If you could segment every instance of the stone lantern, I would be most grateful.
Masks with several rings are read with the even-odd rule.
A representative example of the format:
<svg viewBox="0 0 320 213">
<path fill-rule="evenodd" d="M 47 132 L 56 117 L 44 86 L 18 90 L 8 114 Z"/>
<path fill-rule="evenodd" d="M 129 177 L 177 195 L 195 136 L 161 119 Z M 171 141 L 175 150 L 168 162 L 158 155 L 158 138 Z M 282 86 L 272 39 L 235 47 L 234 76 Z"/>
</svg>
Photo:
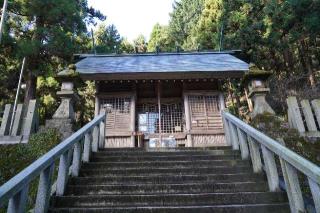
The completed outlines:
<svg viewBox="0 0 320 213">
<path fill-rule="evenodd" d="M 78 76 L 76 72 L 76 68 L 75 65 L 69 65 L 69 67 L 65 70 L 61 71 L 58 75 L 58 79 L 61 83 L 61 90 L 57 92 L 58 97 L 62 98 L 61 99 L 61 103 L 59 107 L 55 113 L 54 112 L 53 118 L 60 119 L 69 119 L 73 122 L 75 120 L 74 107 L 73 108 L 74 102 L 79 100 L 79 98 L 77 94 L 74 90 L 74 82 L 76 77 Z"/>
<path fill-rule="evenodd" d="M 80 99 L 74 89 L 74 82 L 77 77 L 76 69 L 75 65 L 69 65 L 68 68 L 58 73 L 57 78 L 61 84 L 61 90 L 57 92 L 58 97 L 62 100 L 58 108 L 54 114 L 51 120 L 46 120 L 46 128 L 54 128 L 58 130 L 62 134 L 62 138 L 65 139 L 71 135 L 72 135 L 74 128 L 75 117 L 74 108 L 74 103 Z"/>
<path fill-rule="evenodd" d="M 251 66 L 249 72 L 245 75 L 244 80 L 244 81 L 247 86 L 249 90 L 249 93 L 248 98 L 249 98 L 253 101 L 254 107 L 250 117 L 254 118 L 257 115 L 267 113 L 271 114 L 275 114 L 274 110 L 273 110 L 267 102 L 265 96 L 270 92 L 270 88 L 267 87 L 266 82 L 267 78 L 273 73 L 266 71 L 257 69 L 255 66 Z"/>
</svg>

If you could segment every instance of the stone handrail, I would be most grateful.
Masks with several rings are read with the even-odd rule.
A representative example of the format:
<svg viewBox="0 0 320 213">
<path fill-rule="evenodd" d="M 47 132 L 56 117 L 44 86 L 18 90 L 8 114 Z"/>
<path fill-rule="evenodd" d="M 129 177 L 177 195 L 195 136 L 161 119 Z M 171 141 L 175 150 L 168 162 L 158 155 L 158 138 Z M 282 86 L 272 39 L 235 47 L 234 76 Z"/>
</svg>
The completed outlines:
<svg viewBox="0 0 320 213">
<path fill-rule="evenodd" d="M 71 176 L 75 177 L 79 175 L 79 173 L 81 162 L 89 162 L 91 152 L 97 152 L 99 148 L 103 148 L 104 144 L 106 112 L 102 113 L 75 133 L 48 152 L 3 185 L 0 188 L 0 207 L 5 205 L 9 201 L 7 212 L 14 213 L 26 212 L 29 184 L 34 180 L 40 176 L 34 212 L 38 213 L 47 212 L 49 204 L 53 176 L 55 169 L 55 161 L 59 159 L 58 173 L 56 183 L 56 194 L 60 196 L 64 194 L 69 174 L 69 169 L 71 172 Z"/>
<path fill-rule="evenodd" d="M 279 185 L 279 177 L 276 163 L 275 156 L 279 157 L 282 173 L 284 178 L 291 211 L 295 213 L 301 212 L 305 212 L 305 208 L 304 204 L 298 176 L 298 171 L 307 177 L 315 206 L 316 212 L 320 213 L 320 167 L 309 161 L 282 145 L 282 143 L 274 140 L 262 133 L 226 111 L 223 111 L 222 114 L 227 144 L 232 146 L 234 150 L 240 150 L 242 159 L 247 159 L 251 158 L 253 169 L 255 173 L 260 173 L 264 168 L 266 174 L 270 191 L 276 191 L 280 190 Z M 264 165 L 261 163 L 263 158 Z"/>
</svg>

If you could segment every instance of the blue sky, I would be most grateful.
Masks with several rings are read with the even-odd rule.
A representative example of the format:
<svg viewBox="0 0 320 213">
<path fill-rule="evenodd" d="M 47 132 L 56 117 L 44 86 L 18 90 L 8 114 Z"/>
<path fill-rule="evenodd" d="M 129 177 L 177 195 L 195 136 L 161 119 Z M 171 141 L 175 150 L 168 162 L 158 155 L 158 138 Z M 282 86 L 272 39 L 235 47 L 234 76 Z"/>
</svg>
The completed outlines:
<svg viewBox="0 0 320 213">
<path fill-rule="evenodd" d="M 169 14 L 172 10 L 172 5 L 175 0 L 88 0 L 89 6 L 93 6 L 94 8 L 99 10 L 107 16 L 107 24 L 114 24 L 117 28 L 121 36 L 128 38 L 131 41 L 136 38 L 139 34 L 143 34 L 148 40 L 154 24 L 159 23 L 164 25 L 168 24 L 169 18 Z"/>
</svg>

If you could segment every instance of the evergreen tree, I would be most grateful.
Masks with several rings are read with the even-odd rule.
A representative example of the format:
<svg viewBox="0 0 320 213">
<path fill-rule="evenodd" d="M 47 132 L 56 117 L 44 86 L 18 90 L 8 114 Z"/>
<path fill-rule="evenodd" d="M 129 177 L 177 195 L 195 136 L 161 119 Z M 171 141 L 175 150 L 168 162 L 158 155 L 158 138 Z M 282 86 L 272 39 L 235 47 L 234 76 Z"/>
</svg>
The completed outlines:
<svg viewBox="0 0 320 213">
<path fill-rule="evenodd" d="M 134 53 L 135 50 L 133 44 L 132 44 L 126 39 L 122 39 L 120 46 L 120 51 L 121 53 L 125 53 L 129 54 L 130 53 Z"/>
<path fill-rule="evenodd" d="M 181 46 L 185 49 L 196 49 L 195 45 L 189 42 L 193 39 L 189 38 L 194 27 L 198 21 L 204 7 L 204 0 L 183 0 L 179 1 L 175 1 L 173 7 L 173 11 L 170 15 L 171 19 L 169 25 L 170 34 L 173 39 L 174 37 L 175 45 Z"/>
<path fill-rule="evenodd" d="M 121 41 L 122 40 L 115 26 L 116 25 L 107 25 L 103 23 L 104 24 L 99 25 L 99 26 L 95 33 L 96 47 L 97 54 L 98 53 L 117 53 L 120 47 Z"/>
<path fill-rule="evenodd" d="M 56 72 L 66 64 L 71 62 L 73 54 L 79 50 L 81 45 L 79 37 L 84 35 L 87 32 L 85 24 L 94 23 L 96 18 L 103 20 L 106 18 L 100 12 L 88 7 L 87 0 L 74 0 L 70 1 L 58 0 L 21 0 L 10 3 L 8 9 L 11 15 L 8 20 L 10 31 L 5 31 L 7 37 L 12 37 L 17 44 L 17 58 L 27 57 L 26 72 L 25 76 L 27 85 L 25 96 L 25 103 L 36 96 L 36 82 L 37 76 L 45 75 Z M 0 0 L 0 5 L 3 2 Z"/>
<path fill-rule="evenodd" d="M 170 36 L 169 34 L 169 30 L 168 26 L 161 26 L 158 22 L 153 28 L 148 44 L 148 52 L 155 52 L 157 48 L 157 46 L 159 47 L 160 51 L 166 52 L 173 51 L 174 49 L 174 45 L 175 45 L 173 40 Z"/>
<path fill-rule="evenodd" d="M 147 50 L 147 43 L 145 37 L 143 35 L 139 35 L 134 41 L 134 44 L 136 52 L 141 53 L 145 53 Z"/>
</svg>

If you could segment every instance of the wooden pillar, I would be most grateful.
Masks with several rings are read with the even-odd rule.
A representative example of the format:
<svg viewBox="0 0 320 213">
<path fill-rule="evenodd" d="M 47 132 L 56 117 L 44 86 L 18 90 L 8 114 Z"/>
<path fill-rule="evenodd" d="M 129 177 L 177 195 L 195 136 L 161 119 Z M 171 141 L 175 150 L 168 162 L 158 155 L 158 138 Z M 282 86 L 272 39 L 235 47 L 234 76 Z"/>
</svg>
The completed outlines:
<svg viewBox="0 0 320 213">
<path fill-rule="evenodd" d="M 221 92 L 219 95 L 219 99 L 220 111 L 225 109 L 225 105 L 224 94 Z"/>
<path fill-rule="evenodd" d="M 136 90 L 134 93 L 131 98 L 131 124 L 130 126 L 132 135 L 131 133 L 131 147 L 135 147 L 135 134 L 134 134 L 136 126 L 135 128 L 136 121 L 135 123 L 136 115 L 136 98 L 137 100 Z M 135 90 L 135 88 L 133 89 Z"/>
<path fill-rule="evenodd" d="M 100 111 L 100 101 L 98 97 L 99 89 L 99 84 L 96 80 L 95 85 L 96 89 L 95 100 L 95 116 L 98 116 Z"/>
<path fill-rule="evenodd" d="M 161 115 L 161 83 L 162 82 L 158 81 L 157 86 L 157 93 L 158 105 L 158 109 L 159 125 L 159 141 L 161 145 L 162 137 L 162 130 Z"/>
<path fill-rule="evenodd" d="M 185 92 L 185 83 L 183 86 L 183 92 L 184 106 L 185 114 L 186 126 L 186 130 L 185 130 L 187 134 L 187 147 L 193 147 L 191 131 L 191 124 L 190 109 L 189 105 L 188 96 Z"/>
</svg>

